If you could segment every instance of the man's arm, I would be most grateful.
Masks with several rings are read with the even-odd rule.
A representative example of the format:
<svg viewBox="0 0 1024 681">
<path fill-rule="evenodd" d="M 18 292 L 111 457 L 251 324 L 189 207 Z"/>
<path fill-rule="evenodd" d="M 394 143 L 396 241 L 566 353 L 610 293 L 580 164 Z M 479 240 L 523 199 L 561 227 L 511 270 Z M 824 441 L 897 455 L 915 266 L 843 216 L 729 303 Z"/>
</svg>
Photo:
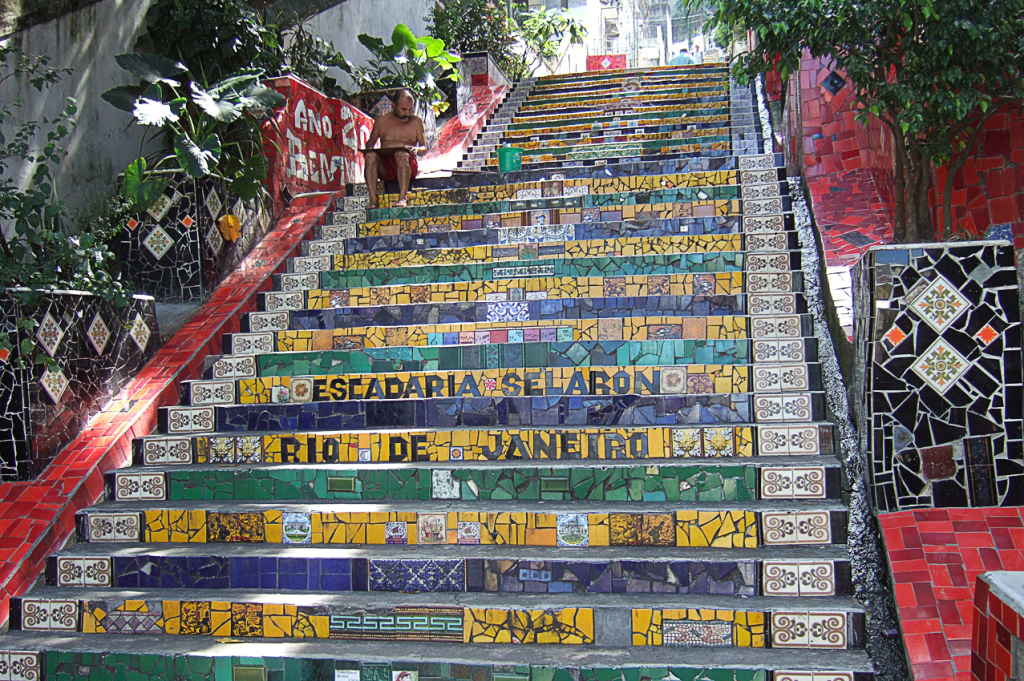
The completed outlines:
<svg viewBox="0 0 1024 681">
<path fill-rule="evenodd" d="M 427 146 L 425 138 L 425 132 L 424 125 L 421 119 L 418 120 L 417 133 L 417 145 L 422 150 L 418 152 L 418 155 L 421 155 L 427 151 Z"/>
<path fill-rule="evenodd" d="M 366 148 L 371 149 L 375 147 L 380 137 L 380 132 L 378 128 L 378 122 L 375 118 L 371 131 L 370 136 L 367 141 Z"/>
</svg>

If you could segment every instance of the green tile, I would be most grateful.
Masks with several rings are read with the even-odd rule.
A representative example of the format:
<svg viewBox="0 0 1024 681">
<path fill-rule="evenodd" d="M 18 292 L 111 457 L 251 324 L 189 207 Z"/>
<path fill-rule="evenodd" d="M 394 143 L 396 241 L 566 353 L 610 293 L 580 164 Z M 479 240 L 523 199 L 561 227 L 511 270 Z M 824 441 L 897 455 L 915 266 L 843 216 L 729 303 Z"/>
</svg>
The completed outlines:
<svg viewBox="0 0 1024 681">
<path fill-rule="evenodd" d="M 347 476 L 344 477 L 332 476 L 327 477 L 327 492 L 354 492 L 356 489 L 356 478 Z"/>
</svg>

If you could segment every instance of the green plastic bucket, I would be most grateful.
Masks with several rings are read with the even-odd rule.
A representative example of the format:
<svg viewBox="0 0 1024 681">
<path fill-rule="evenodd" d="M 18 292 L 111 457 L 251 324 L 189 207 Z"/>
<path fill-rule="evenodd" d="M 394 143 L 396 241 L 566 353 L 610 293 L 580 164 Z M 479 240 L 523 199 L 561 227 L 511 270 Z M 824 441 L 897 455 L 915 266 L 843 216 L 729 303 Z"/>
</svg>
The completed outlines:
<svg viewBox="0 0 1024 681">
<path fill-rule="evenodd" d="M 522 169 L 522 157 L 523 149 L 510 146 L 504 146 L 497 150 L 500 172 L 505 172 L 518 171 Z"/>
</svg>

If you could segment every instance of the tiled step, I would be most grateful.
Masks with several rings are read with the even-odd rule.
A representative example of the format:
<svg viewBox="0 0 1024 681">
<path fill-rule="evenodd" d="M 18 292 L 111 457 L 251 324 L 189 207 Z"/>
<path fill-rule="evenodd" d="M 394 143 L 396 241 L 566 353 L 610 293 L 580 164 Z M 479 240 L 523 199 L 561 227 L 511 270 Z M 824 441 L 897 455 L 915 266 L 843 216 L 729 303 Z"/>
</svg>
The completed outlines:
<svg viewBox="0 0 1024 681">
<path fill-rule="evenodd" d="M 568 559 L 544 557 L 536 550 L 525 554 L 482 546 L 460 546 L 456 555 L 446 547 L 434 547 L 418 556 L 407 548 L 384 546 L 372 559 L 361 555 L 359 550 L 218 545 L 200 553 L 160 545 L 146 546 L 142 551 L 106 544 L 80 544 L 47 559 L 46 584 L 53 587 L 94 587 L 124 589 L 280 589 L 296 591 L 351 592 L 409 592 L 498 593 L 530 595 L 568 593 L 591 596 L 599 604 L 604 595 L 617 593 L 646 594 L 742 596 L 749 597 L 830 599 L 852 595 L 850 564 L 841 546 L 815 548 L 816 556 L 795 557 L 796 552 L 809 553 L 807 548 L 772 547 L 731 552 L 736 556 L 722 556 L 726 551 L 708 549 L 705 556 L 666 555 L 666 550 L 631 547 L 628 558 L 610 549 L 592 551 Z"/>
<path fill-rule="evenodd" d="M 189 502 L 107 502 L 75 514 L 78 542 L 138 542 L 158 544 L 218 544 L 225 543 L 337 545 L 490 545 L 569 548 L 646 546 L 653 547 L 751 549 L 766 546 L 817 546 L 846 544 L 846 510 L 837 502 L 820 500 L 736 502 L 685 502 L 644 504 L 642 512 L 629 502 L 537 502 L 526 510 L 514 503 L 495 501 L 398 502 L 360 503 L 277 501 L 268 504 L 208 500 Z"/>
<path fill-rule="evenodd" d="M 503 595 L 476 593 L 453 596 L 443 593 L 403 595 L 404 602 L 396 603 L 385 594 L 280 594 L 272 599 L 258 591 L 228 590 L 217 594 L 218 600 L 211 600 L 209 591 L 180 589 L 173 600 L 145 589 L 131 595 L 98 588 L 41 589 L 37 597 L 12 600 L 11 629 L 34 629 L 43 610 L 51 632 L 55 622 L 50 613 L 66 611 L 82 624 L 75 628 L 87 637 L 117 633 L 182 636 L 289 639 L 369 639 L 401 646 L 403 639 L 473 645 L 500 643 L 582 645 L 616 648 L 635 646 L 686 646 L 696 630 L 715 626 L 731 648 L 764 648 L 783 640 L 792 648 L 858 649 L 864 646 L 864 613 L 847 599 L 836 599 L 821 609 L 774 609 L 770 602 L 753 599 L 737 610 L 728 597 L 690 596 L 676 604 L 664 596 L 608 595 L 604 599 L 618 603 L 595 608 L 588 597 L 566 594 L 548 596 L 544 603 L 511 605 Z M 381 632 L 381 619 L 389 620 L 391 630 Z M 808 629 L 818 634 L 811 640 Z"/>
<path fill-rule="evenodd" d="M 742 315 L 746 313 L 747 295 L 686 295 L 682 296 L 635 296 L 584 298 L 577 297 L 546 300 L 525 300 L 526 306 L 515 306 L 515 316 L 497 315 L 501 308 L 485 301 L 473 302 L 438 303 L 337 308 L 329 307 L 325 309 L 243 313 L 239 327 L 244 334 L 271 331 L 361 328 L 369 326 L 388 327 L 440 323 L 448 324 L 486 322 L 507 319 L 511 321 L 533 321 L 575 319 L 609 319 L 659 315 L 689 317 Z M 773 306 L 774 296 L 755 297 L 753 308 L 770 313 L 791 315 L 806 313 L 806 305 L 802 296 L 794 295 L 790 301 L 795 308 L 788 313 Z"/>
<path fill-rule="evenodd" d="M 466 251 L 438 253 L 434 263 L 415 262 L 423 257 L 417 252 L 408 253 L 409 262 L 403 263 L 396 254 L 361 256 L 329 255 L 294 259 L 293 266 L 303 272 L 275 275 L 274 282 L 279 293 L 316 290 L 331 291 L 424 285 L 447 291 L 446 285 L 473 282 L 466 290 L 512 278 L 521 282 L 540 277 L 558 281 L 568 277 L 605 279 L 638 276 L 670 275 L 676 277 L 676 283 L 683 283 L 681 277 L 704 274 L 697 287 L 710 285 L 712 275 L 743 272 L 746 265 L 754 276 L 757 263 L 764 259 L 729 250 L 706 252 L 685 244 L 666 248 L 660 253 L 647 242 L 636 248 L 605 242 L 594 244 L 595 256 L 572 256 L 565 251 L 577 251 L 578 242 L 564 242 L 550 245 L 499 247 L 499 253 L 506 252 L 513 259 L 505 260 L 486 259 L 481 262 L 465 258 Z M 780 253 L 773 259 L 781 262 L 790 260 L 789 253 Z M 620 251 L 647 252 L 642 255 L 619 255 Z M 682 239 L 665 239 L 661 244 L 677 242 Z M 656 279 L 652 284 L 655 290 L 665 290 L 659 288 Z M 519 259 L 520 251 L 525 251 L 526 259 Z M 426 291 L 418 290 L 419 295 L 426 295 Z M 371 267 L 360 268 L 362 262 Z"/>
<path fill-rule="evenodd" d="M 722 425 L 753 423 L 775 425 L 801 425 L 826 419 L 824 393 L 799 393 L 764 395 L 745 393 L 708 395 L 648 396 L 625 394 L 586 396 L 566 396 L 550 395 L 524 397 L 403 399 L 399 400 L 350 400 L 327 402 L 298 402 L 279 388 L 278 403 L 225 406 L 188 406 L 162 407 L 158 412 L 157 433 L 187 434 L 220 431 L 226 433 L 258 433 L 301 430 L 357 430 L 478 427 L 647 426 L 655 423 L 667 426 Z"/>
<path fill-rule="evenodd" d="M 763 319 L 738 316 L 702 318 L 662 317 L 647 317 L 637 310 L 637 316 L 603 324 L 595 319 L 548 320 L 539 322 L 488 322 L 400 327 L 363 327 L 301 331 L 225 334 L 222 341 L 223 355 L 247 355 L 272 352 L 302 352 L 326 350 L 385 347 L 389 345 L 427 346 L 477 345 L 528 342 L 619 340 L 636 341 L 679 339 L 691 340 L 758 339 L 780 337 L 776 324 Z M 785 320 L 782 338 L 808 337 L 812 336 L 809 316 Z"/>
<path fill-rule="evenodd" d="M 11 652 L 11 659 L 34 671 L 44 667 L 72 677 L 84 667 L 101 670 L 113 676 L 119 669 L 142 678 L 173 680 L 177 678 L 214 681 L 217 668 L 233 672 L 237 681 L 261 679 L 272 681 L 306 678 L 348 681 L 375 681 L 415 679 L 433 681 L 550 681 L 579 674 L 582 681 L 640 681 L 641 675 L 656 681 L 767 681 L 772 678 L 789 681 L 873 681 L 872 665 L 863 650 L 772 648 L 655 647 L 627 648 L 573 646 L 571 662 L 567 662 L 566 650 L 557 646 L 471 646 L 455 643 L 411 641 L 384 657 L 377 641 L 289 639 L 285 651 L 268 639 L 236 639 L 219 655 L 212 653 L 208 636 L 154 636 L 145 638 L 145 653 L 139 653 L 139 635 L 114 634 L 76 637 L 74 651 L 68 650 L 67 633 L 15 631 L 6 636 L 11 650 L 43 652 Z"/>
<path fill-rule="evenodd" d="M 150 435 L 133 441 L 134 466 L 162 466 L 200 464 L 265 464 L 410 463 L 585 461 L 685 459 L 684 463 L 697 465 L 723 458 L 738 465 L 752 458 L 787 465 L 794 457 L 809 461 L 835 456 L 832 424 L 702 426 L 691 424 L 676 428 L 654 426 L 630 428 L 602 427 L 540 427 L 409 430 L 401 432 L 324 431 L 272 433 L 254 436 L 213 432 L 213 424 L 193 420 L 187 424 L 171 415 L 168 421 L 173 435 Z"/>
<path fill-rule="evenodd" d="M 618 297 L 718 295 L 734 296 L 743 293 L 747 277 L 741 271 L 693 274 L 651 274 L 579 277 L 569 276 L 551 276 L 553 266 L 531 265 L 504 273 L 509 277 L 484 281 L 368 286 L 332 290 L 312 289 L 287 292 L 258 293 L 257 310 L 269 312 L 355 307 L 484 301 L 494 303 L 494 314 L 512 315 L 508 319 L 521 319 L 525 308 L 522 304 L 532 300 L 543 300 Z M 780 283 L 775 289 L 781 293 L 798 293 L 801 289 L 800 275 L 796 272 L 788 283 Z M 656 273 L 664 270 L 656 263 L 651 267 Z M 501 302 L 518 304 L 511 306 L 496 306 Z"/>
<path fill-rule="evenodd" d="M 759 457 L 743 463 L 690 462 L 657 464 L 626 462 L 616 464 L 562 463 L 541 468 L 524 464 L 462 464 L 462 468 L 427 464 L 411 469 L 405 464 L 362 464 L 354 466 L 292 465 L 223 470 L 206 467 L 177 467 L 164 471 L 150 467 L 143 471 L 133 469 L 105 474 L 107 501 L 188 501 L 192 500 L 285 501 L 485 500 L 494 499 L 529 501 L 631 501 L 643 504 L 663 501 L 730 502 L 764 499 L 840 499 L 841 470 L 837 461 L 765 461 Z"/>
</svg>

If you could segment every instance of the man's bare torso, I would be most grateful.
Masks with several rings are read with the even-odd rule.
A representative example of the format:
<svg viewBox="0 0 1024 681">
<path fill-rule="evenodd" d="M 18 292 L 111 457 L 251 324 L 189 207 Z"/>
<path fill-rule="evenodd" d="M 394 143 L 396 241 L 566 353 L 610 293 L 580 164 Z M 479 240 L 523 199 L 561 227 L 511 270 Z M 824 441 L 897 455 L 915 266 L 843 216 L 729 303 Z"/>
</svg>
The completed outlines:
<svg viewBox="0 0 1024 681">
<path fill-rule="evenodd" d="M 403 121 L 397 118 L 394 114 L 389 112 L 376 120 L 376 127 L 379 134 L 381 148 L 391 147 L 416 146 L 423 133 L 423 121 L 415 115 L 411 116 L 408 121 Z"/>
</svg>

